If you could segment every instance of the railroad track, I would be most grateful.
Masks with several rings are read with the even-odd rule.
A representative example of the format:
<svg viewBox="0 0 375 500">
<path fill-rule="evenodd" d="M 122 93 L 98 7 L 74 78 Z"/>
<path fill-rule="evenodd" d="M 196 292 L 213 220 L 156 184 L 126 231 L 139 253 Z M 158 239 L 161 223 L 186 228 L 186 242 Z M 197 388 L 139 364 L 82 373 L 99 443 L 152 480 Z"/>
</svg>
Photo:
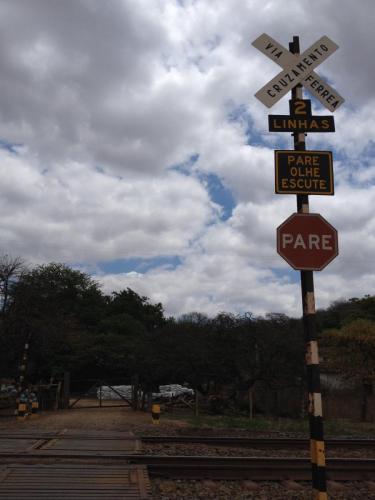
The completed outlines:
<svg viewBox="0 0 375 500">
<path fill-rule="evenodd" d="M 255 481 L 268 480 L 283 480 L 306 481 L 311 480 L 311 464 L 309 459 L 301 458 L 239 457 L 190 457 L 172 456 L 168 457 L 162 456 L 138 456 L 133 463 L 147 465 L 150 476 L 179 479 L 219 479 L 236 480 L 249 479 Z M 375 481 L 375 459 L 342 459 L 336 458 L 327 460 L 327 479 L 338 481 Z"/>
<path fill-rule="evenodd" d="M 246 448 L 261 449 L 309 449 L 309 440 L 306 438 L 265 438 L 230 436 L 223 437 L 209 436 L 137 436 L 143 443 L 156 444 L 200 444 L 213 446 Z M 79 433 L 71 435 L 66 435 L 54 432 L 40 432 L 36 433 L 28 432 L 21 432 L 19 433 L 7 433 L 0 436 L 0 444 L 2 439 L 53 439 L 57 438 L 87 440 L 93 438 L 92 433 Z M 375 439 L 363 438 L 330 438 L 325 440 L 326 448 L 335 449 L 339 448 L 348 449 L 373 449 L 375 455 Z M 107 440 L 109 439 L 122 440 L 121 433 L 111 433 L 110 437 L 105 435 L 99 436 L 95 435 L 95 440 Z"/>
<path fill-rule="evenodd" d="M 140 439 L 125 433 L 120 434 L 112 433 L 72 433 L 68 435 L 61 433 L 23 433 L 0 436 L 3 446 L 0 450 L 0 464 L 27 464 L 36 465 L 67 464 L 108 465 L 125 466 L 136 465 L 147 467 L 150 476 L 180 479 L 250 479 L 255 481 L 270 480 L 280 481 L 284 480 L 307 481 L 311 479 L 311 464 L 309 458 L 293 457 L 245 457 L 158 455 L 142 454 L 141 447 L 137 444 Z M 240 447 L 259 449 L 308 449 L 309 444 L 308 439 L 228 437 L 179 436 L 142 436 L 143 443 L 194 443 L 205 445 Z M 329 479 L 339 481 L 375 481 L 375 458 L 328 458 L 327 463 L 327 475 Z M 375 441 L 368 439 L 329 439 L 326 448 L 354 448 L 359 449 L 372 447 L 375 451 Z"/>
<path fill-rule="evenodd" d="M 268 480 L 280 481 L 285 480 L 306 481 L 311 479 L 311 464 L 309 458 L 283 457 L 223 457 L 147 455 L 139 454 L 97 453 L 82 452 L 76 453 L 49 451 L 24 453 L 0 452 L 0 463 L 36 464 L 67 463 L 92 464 L 145 465 L 150 475 L 156 477 L 179 479 L 225 479 L 229 480 L 250 479 L 255 481 Z M 327 460 L 327 479 L 338 481 L 375 481 L 375 459 L 349 458 L 333 458 Z"/>
<path fill-rule="evenodd" d="M 215 446 L 261 449 L 309 449 L 309 440 L 302 438 L 263 438 L 241 437 L 223 437 L 189 436 L 140 436 L 141 442 L 152 444 L 199 444 Z M 375 439 L 355 438 L 351 439 L 343 438 L 325 439 L 327 448 L 332 449 L 342 448 L 349 449 L 373 449 L 375 454 Z"/>
</svg>

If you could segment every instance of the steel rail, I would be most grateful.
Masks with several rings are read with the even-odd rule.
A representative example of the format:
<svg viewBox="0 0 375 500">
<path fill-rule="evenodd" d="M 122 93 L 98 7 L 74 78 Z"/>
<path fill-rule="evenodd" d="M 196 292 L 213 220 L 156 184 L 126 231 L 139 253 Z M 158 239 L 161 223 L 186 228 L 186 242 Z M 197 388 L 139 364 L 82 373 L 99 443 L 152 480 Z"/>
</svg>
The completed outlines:
<svg viewBox="0 0 375 500">
<path fill-rule="evenodd" d="M 50 463 L 58 459 L 59 463 L 83 463 L 90 464 L 101 463 L 146 465 L 151 476 L 179 479 L 187 478 L 192 479 L 225 479 L 229 480 L 250 479 L 255 481 L 266 480 L 284 480 L 288 479 L 299 481 L 311 479 L 311 466 L 309 458 L 283 457 L 255 457 L 169 456 L 134 454 L 78 452 L 80 453 L 48 451 L 39 451 L 35 452 L 18 453 L 10 452 L 0 452 L 0 463 Z M 375 459 L 347 458 L 333 458 L 327 460 L 327 477 L 332 480 L 344 481 L 375 480 Z"/>
<path fill-rule="evenodd" d="M 224 457 L 220 458 L 206 457 L 166 457 L 145 457 L 143 462 L 141 457 L 136 457 L 142 461 L 133 462 L 147 465 L 150 476 L 166 477 L 177 479 L 222 479 L 233 480 L 248 479 L 256 481 L 265 480 L 273 480 L 277 481 L 284 480 L 307 481 L 311 479 L 311 464 L 308 458 L 237 457 Z M 344 481 L 375 480 L 375 459 L 327 459 L 327 476 L 329 480 Z"/>
<path fill-rule="evenodd" d="M 263 449 L 309 449 L 309 440 L 304 438 L 263 438 L 241 437 L 228 437 L 184 436 L 140 436 L 139 438 L 143 443 L 156 444 L 168 444 L 172 443 L 179 444 L 202 444 L 216 446 Z M 331 449 L 337 448 L 356 449 L 360 448 L 373 449 L 375 455 L 375 440 L 371 439 L 355 438 L 351 439 L 341 438 L 326 439 L 327 447 Z"/>
<path fill-rule="evenodd" d="M 306 438 L 265 438 L 233 436 L 183 436 L 135 436 L 135 438 L 140 440 L 144 443 L 155 444 L 201 444 L 215 446 L 247 448 L 260 449 L 309 449 L 309 440 Z M 113 440 L 130 439 L 130 435 L 124 436 L 120 433 L 98 436 L 89 433 L 77 434 L 64 434 L 57 432 L 25 432 L 0 434 L 0 445 L 2 439 L 10 440 L 15 439 L 78 439 L 86 440 L 91 439 L 108 441 Z M 344 448 L 349 449 L 373 449 L 375 455 L 375 439 L 367 438 L 330 438 L 325 440 L 327 445 L 330 449 Z"/>
</svg>

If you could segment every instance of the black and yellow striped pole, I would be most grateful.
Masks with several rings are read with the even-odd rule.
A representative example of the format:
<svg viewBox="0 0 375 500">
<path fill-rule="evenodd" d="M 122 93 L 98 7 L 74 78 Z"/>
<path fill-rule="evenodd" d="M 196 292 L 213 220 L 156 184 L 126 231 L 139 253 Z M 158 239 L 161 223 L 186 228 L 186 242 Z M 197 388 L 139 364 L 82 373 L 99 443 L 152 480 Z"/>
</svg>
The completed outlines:
<svg viewBox="0 0 375 500">
<path fill-rule="evenodd" d="M 28 414 L 28 398 L 26 392 L 26 374 L 28 358 L 29 347 L 30 339 L 31 335 L 29 334 L 25 343 L 21 362 L 19 369 L 19 378 L 17 386 L 17 394 L 18 392 L 16 415 L 21 419 L 25 418 Z"/>
<path fill-rule="evenodd" d="M 303 317 L 306 347 L 307 386 L 308 392 L 308 411 L 310 434 L 310 447 L 312 470 L 312 481 L 314 494 L 314 498 L 320 500 L 327 500 L 326 477 L 325 448 L 323 426 L 322 399 L 321 395 L 319 361 L 318 343 L 316 334 L 314 292 L 313 275 L 313 271 L 301 271 L 301 286 L 303 298 Z"/>
<path fill-rule="evenodd" d="M 28 397 L 25 391 L 22 391 L 19 395 L 17 405 L 17 419 L 21 420 L 25 419 L 28 415 Z"/>
<path fill-rule="evenodd" d="M 300 271 L 301 277 L 301 286 L 303 313 L 303 323 L 305 339 L 306 357 L 306 368 L 308 399 L 308 412 L 310 436 L 310 448 L 312 472 L 312 478 L 313 496 L 314 500 L 327 500 L 325 449 L 323 426 L 322 401 L 320 383 L 319 356 L 316 329 L 316 319 L 313 271 Z M 300 213 L 309 213 L 309 202 L 308 195 L 297 195 L 297 211 Z M 306 149 L 305 142 L 305 133 L 294 133 L 294 149 L 300 151 Z M 295 54 L 300 54 L 299 37 L 295 36 L 289 46 L 289 51 Z M 298 84 L 292 91 L 292 101 L 303 99 L 302 85 Z"/>
</svg>

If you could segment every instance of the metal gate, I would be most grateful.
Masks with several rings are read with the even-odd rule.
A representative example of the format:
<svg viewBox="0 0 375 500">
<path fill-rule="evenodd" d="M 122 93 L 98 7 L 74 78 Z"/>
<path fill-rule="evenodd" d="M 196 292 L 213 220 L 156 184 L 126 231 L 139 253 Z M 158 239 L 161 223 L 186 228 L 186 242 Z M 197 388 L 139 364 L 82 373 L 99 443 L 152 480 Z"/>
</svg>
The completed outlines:
<svg viewBox="0 0 375 500">
<path fill-rule="evenodd" d="M 78 408 L 97 408 L 120 407 L 132 407 L 132 399 L 133 387 L 129 384 L 124 383 L 124 381 L 114 380 L 108 380 L 88 379 L 67 381 L 64 376 L 63 393 L 63 402 L 62 407 L 71 409 Z"/>
</svg>

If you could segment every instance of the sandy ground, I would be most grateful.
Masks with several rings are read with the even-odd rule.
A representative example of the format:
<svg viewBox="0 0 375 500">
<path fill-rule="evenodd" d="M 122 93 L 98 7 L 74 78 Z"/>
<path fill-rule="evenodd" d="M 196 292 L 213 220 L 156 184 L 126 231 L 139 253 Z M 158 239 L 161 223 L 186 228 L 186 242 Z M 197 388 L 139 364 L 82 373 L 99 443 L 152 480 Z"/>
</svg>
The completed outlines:
<svg viewBox="0 0 375 500">
<path fill-rule="evenodd" d="M 0 418 L 0 431 L 4 432 L 7 430 L 14 432 L 19 430 L 36 431 L 60 431 L 66 429 L 72 430 L 113 431 L 119 432 L 124 431 L 131 431 L 137 434 L 149 433 L 158 434 L 166 434 L 170 433 L 171 429 L 185 427 L 187 424 L 183 422 L 171 420 L 162 415 L 158 425 L 153 424 L 150 413 L 135 411 L 127 407 L 104 407 L 100 408 L 79 408 L 66 410 L 50 411 L 40 412 L 36 418 L 30 416 L 24 420 L 20 420 L 15 417 Z"/>
<path fill-rule="evenodd" d="M 136 435 L 157 434 L 172 434 L 187 430 L 188 425 L 185 421 L 169 419 L 167 415 L 162 415 L 158 426 L 153 424 L 150 413 L 136 412 L 126 407 L 105 407 L 103 408 L 81 408 L 65 410 L 42 412 L 35 418 L 28 418 L 24 420 L 19 420 L 14 417 L 0 418 L 0 433 L 9 432 L 25 431 L 29 432 L 74 430 L 91 431 L 109 431 L 119 432 L 133 431 Z M 163 479 L 151 479 L 152 496 L 153 500 L 195 500 L 204 499 L 227 500 L 286 500 L 306 500 L 311 499 L 311 487 L 308 483 L 280 482 L 264 483 L 255 483 L 248 481 L 175 481 Z M 328 482 L 330 498 L 337 500 L 375 500 L 375 483 L 368 482 L 356 483 L 338 483 Z"/>
</svg>

